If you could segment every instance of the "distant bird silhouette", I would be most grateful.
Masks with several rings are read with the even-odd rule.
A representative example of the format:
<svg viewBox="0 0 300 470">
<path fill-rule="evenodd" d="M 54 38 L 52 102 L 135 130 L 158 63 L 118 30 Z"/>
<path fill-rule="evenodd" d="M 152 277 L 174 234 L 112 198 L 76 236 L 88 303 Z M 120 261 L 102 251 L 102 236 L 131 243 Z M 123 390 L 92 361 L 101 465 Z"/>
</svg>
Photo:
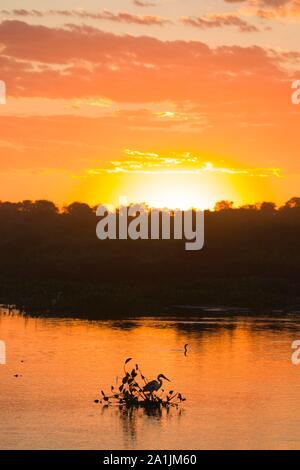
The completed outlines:
<svg viewBox="0 0 300 470">
<path fill-rule="evenodd" d="M 175 352 L 180 352 L 180 353 L 184 352 L 185 357 L 187 354 L 187 350 L 188 344 L 185 344 L 183 349 L 173 349 L 170 351 Z"/>
<path fill-rule="evenodd" d="M 170 382 L 171 381 L 162 374 L 159 374 L 157 378 L 157 380 L 154 380 L 149 382 L 143 387 L 143 391 L 147 392 L 151 392 L 158 391 L 161 387 L 163 383 L 162 379 L 166 380 Z"/>
</svg>

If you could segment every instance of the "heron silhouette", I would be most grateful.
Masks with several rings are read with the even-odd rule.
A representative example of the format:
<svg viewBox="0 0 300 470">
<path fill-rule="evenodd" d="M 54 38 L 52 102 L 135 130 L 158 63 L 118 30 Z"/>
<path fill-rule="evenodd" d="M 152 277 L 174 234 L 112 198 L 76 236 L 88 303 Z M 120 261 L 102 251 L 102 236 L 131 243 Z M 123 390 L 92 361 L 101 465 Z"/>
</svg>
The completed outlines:
<svg viewBox="0 0 300 470">
<path fill-rule="evenodd" d="M 151 392 L 157 391 L 161 388 L 163 383 L 162 379 L 166 380 L 170 382 L 172 382 L 162 374 L 159 374 L 156 380 L 151 381 L 146 384 L 143 388 L 143 391 L 146 392 Z"/>
</svg>

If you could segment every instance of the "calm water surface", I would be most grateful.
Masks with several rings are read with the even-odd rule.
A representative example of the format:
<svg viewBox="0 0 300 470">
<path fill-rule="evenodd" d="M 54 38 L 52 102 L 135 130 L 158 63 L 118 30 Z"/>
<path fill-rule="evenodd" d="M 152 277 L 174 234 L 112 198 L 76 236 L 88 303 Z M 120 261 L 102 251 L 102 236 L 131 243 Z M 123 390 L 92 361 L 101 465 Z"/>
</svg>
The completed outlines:
<svg viewBox="0 0 300 470">
<path fill-rule="evenodd" d="M 223 316 L 184 320 L 159 318 L 122 321 L 92 321 L 25 318 L 18 314 L 8 315 L 3 310 L 0 314 L 0 339 L 7 343 L 7 365 L 0 365 L 0 449 L 272 449 L 300 449 L 300 367 L 291 364 L 291 342 L 300 338 L 300 322 L 296 317 L 254 319 L 242 317 L 235 318 Z M 123 413 L 116 408 L 104 408 L 93 403 L 102 388 L 108 391 L 122 373 L 122 362 L 130 356 L 139 364 L 147 378 L 152 379 L 162 372 L 173 381 L 170 387 L 183 393 L 188 398 L 181 408 L 150 417 L 142 410 Z M 187 358 L 181 350 L 186 342 L 190 345 Z"/>
</svg>

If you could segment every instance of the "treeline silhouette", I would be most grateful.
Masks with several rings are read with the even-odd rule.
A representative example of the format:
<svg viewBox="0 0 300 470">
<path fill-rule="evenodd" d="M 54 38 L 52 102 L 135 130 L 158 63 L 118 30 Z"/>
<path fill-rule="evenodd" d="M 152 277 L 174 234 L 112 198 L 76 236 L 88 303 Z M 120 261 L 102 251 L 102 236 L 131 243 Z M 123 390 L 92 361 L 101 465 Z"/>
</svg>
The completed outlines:
<svg viewBox="0 0 300 470">
<path fill-rule="evenodd" d="M 224 305 L 230 307 L 247 307 L 260 311 L 283 309 L 287 311 L 300 309 L 300 198 L 295 197 L 278 209 L 274 203 L 268 202 L 236 208 L 228 201 L 221 201 L 216 204 L 215 211 L 205 211 L 205 248 L 198 252 L 189 252 L 184 250 L 184 240 L 115 240 L 99 241 L 96 236 L 96 209 L 85 204 L 76 202 L 60 210 L 54 203 L 47 201 L 0 202 L 0 258 L 1 262 L 0 279 L 0 300 L 2 304 L 12 304 L 28 312 L 42 314 L 48 312 L 98 318 L 134 314 L 161 314 L 168 306 L 170 312 L 175 311 L 174 305 Z"/>
</svg>

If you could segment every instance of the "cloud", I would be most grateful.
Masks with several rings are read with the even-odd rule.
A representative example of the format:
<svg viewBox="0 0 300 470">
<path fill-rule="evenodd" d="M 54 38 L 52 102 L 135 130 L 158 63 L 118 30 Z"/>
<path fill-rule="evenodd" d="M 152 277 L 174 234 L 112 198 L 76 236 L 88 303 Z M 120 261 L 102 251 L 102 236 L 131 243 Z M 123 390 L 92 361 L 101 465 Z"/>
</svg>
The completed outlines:
<svg viewBox="0 0 300 470">
<path fill-rule="evenodd" d="M 198 17 L 181 17 L 180 21 L 186 25 L 193 26 L 202 29 L 216 28 L 220 28 L 226 26 L 231 26 L 236 27 L 242 32 L 255 32 L 259 31 L 258 28 L 252 25 L 238 16 L 234 14 L 212 14 L 208 16 Z"/>
<path fill-rule="evenodd" d="M 118 179 L 120 172 L 182 172 L 230 175 L 236 172 L 250 178 L 250 174 L 271 176 L 268 180 L 273 186 L 272 170 L 279 166 L 293 174 L 299 173 L 299 109 L 291 104 L 291 84 L 294 76 L 298 78 L 300 54 L 294 50 L 276 51 L 262 47 L 230 45 L 210 47 L 202 41 L 160 40 L 152 37 L 114 34 L 102 31 L 89 25 L 74 25 L 70 16 L 68 26 L 52 27 L 18 21 L 0 22 L 0 78 L 6 81 L 8 92 L 8 105 L 0 109 L 10 110 L 10 116 L 0 116 L 1 138 L 4 158 L 0 159 L 0 171 L 27 168 L 64 168 L 73 174 L 83 174 L 86 168 L 112 171 L 112 179 Z M 123 148 L 149 155 L 121 154 Z M 21 106 L 22 100 L 26 101 L 18 116 L 14 115 L 14 106 Z M 35 116 L 35 110 L 38 106 L 46 112 L 43 116 Z M 52 106 L 51 116 L 47 114 L 47 106 Z M 60 102 L 59 117 L 56 110 Z M 76 117 L 72 106 L 76 104 Z M 214 166 L 205 165 L 211 161 Z"/>
<path fill-rule="evenodd" d="M 73 18 L 97 20 L 104 20 L 122 23 L 135 24 L 147 26 L 151 26 L 156 25 L 161 26 L 172 23 L 168 20 L 156 15 L 137 15 L 129 13 L 125 11 L 114 13 L 108 10 L 104 10 L 99 13 L 90 12 L 82 9 L 74 10 L 50 10 L 44 11 L 20 9 L 15 9 L 13 10 L 1 10 L 0 13 L 3 15 L 21 17 L 36 17 L 40 18 L 55 15 L 69 18 Z"/>
<path fill-rule="evenodd" d="M 263 6 L 274 7 L 278 8 L 284 5 L 297 3 L 299 1 L 297 0 L 223 0 L 227 3 L 246 3 L 252 5 Z"/>
<path fill-rule="evenodd" d="M 102 97 L 118 102 L 135 102 L 183 101 L 190 100 L 212 105 L 224 102 L 224 95 L 227 102 L 248 104 L 251 108 L 254 102 L 261 102 L 265 104 L 280 102 L 280 97 L 286 96 L 286 82 L 290 75 L 281 67 L 289 62 L 297 63 L 300 55 L 292 51 L 285 53 L 278 53 L 258 47 L 223 46 L 212 48 L 199 41 L 165 41 L 145 36 L 117 35 L 99 30 L 89 26 L 67 25 L 63 28 L 52 28 L 40 25 L 32 25 L 19 21 L 5 21 L 0 24 L 0 43 L 3 51 L 0 59 L 1 79 L 6 81 L 9 96 L 60 98 Z"/>
<path fill-rule="evenodd" d="M 157 4 L 153 2 L 146 0 L 133 0 L 133 4 L 136 6 L 141 7 L 152 7 L 157 6 Z"/>
<path fill-rule="evenodd" d="M 284 18 L 296 18 L 300 17 L 300 0 L 225 0 L 225 2 L 230 3 L 240 3 L 246 5 L 248 13 L 259 17 L 265 19 L 270 19 L 274 20 Z"/>
<path fill-rule="evenodd" d="M 233 168 L 216 165 L 211 162 L 204 161 L 198 155 L 194 155 L 189 152 L 179 153 L 167 155 L 162 155 L 157 153 L 126 149 L 124 152 L 126 156 L 117 161 L 104 162 L 103 167 L 90 169 L 85 172 L 90 176 L 96 176 L 102 173 L 141 174 L 180 174 L 184 175 L 191 174 L 217 173 L 233 175 L 242 175 L 252 177 L 272 177 L 281 178 L 281 173 L 279 168 Z"/>
</svg>

